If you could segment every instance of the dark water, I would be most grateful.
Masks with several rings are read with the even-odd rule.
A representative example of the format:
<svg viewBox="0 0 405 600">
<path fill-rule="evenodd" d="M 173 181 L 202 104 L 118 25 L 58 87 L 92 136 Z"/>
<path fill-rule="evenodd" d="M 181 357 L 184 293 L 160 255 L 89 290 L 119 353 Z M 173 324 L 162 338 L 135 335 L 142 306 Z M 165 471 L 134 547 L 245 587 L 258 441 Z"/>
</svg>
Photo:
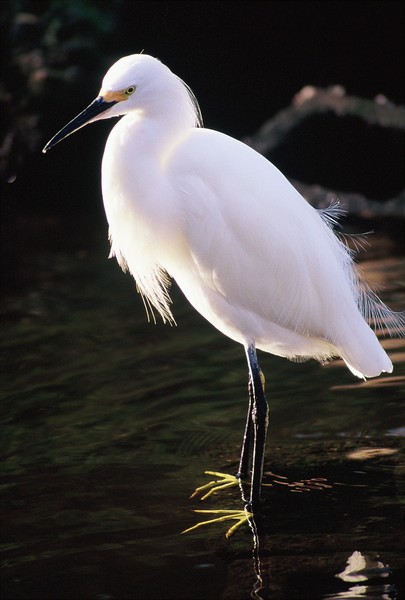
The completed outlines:
<svg viewBox="0 0 405 600">
<path fill-rule="evenodd" d="M 181 536 L 181 532 L 207 516 L 194 514 L 193 509 L 242 509 L 239 488 L 231 488 L 202 502 L 187 499 L 193 489 L 210 480 L 202 473 L 207 469 L 235 473 L 247 406 L 247 377 L 243 348 L 221 336 L 189 307 L 178 290 L 173 289 L 177 327 L 148 324 L 132 280 L 101 253 L 46 256 L 33 259 L 35 274 L 29 291 L 7 298 L 3 306 L 4 327 L 1 348 L 3 365 L 1 442 L 3 449 L 2 599 L 14 599 L 175 600 L 269 598 L 277 599 L 404 598 L 404 537 L 405 340 L 386 342 L 396 366 L 393 374 L 365 383 L 355 380 L 340 362 L 323 367 L 314 362 L 297 364 L 261 354 L 271 414 L 266 462 L 265 504 L 257 538 L 246 523 L 228 540 L 224 535 L 232 522 L 203 527 Z M 402 258 L 366 263 L 368 276 L 384 285 L 384 298 L 397 308 L 404 304 L 405 266 Z M 362 573 L 341 575 L 349 558 L 371 561 Z"/>
</svg>

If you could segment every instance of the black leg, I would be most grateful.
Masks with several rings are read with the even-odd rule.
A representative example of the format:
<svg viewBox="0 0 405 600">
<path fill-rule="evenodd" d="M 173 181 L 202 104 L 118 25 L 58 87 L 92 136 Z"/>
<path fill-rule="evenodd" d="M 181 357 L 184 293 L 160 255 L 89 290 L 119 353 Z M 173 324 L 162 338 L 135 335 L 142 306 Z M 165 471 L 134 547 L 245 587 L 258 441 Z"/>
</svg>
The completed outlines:
<svg viewBox="0 0 405 600">
<path fill-rule="evenodd" d="M 237 476 L 241 479 L 245 479 L 251 471 L 252 466 L 253 450 L 254 437 L 252 416 L 253 402 L 253 386 L 249 372 L 248 390 L 249 398 L 249 402 L 246 423 L 242 446 L 239 469 Z"/>
<path fill-rule="evenodd" d="M 247 425 L 244 436 L 253 437 L 253 442 L 249 443 L 253 445 L 251 472 L 251 479 L 250 506 L 252 510 L 258 506 L 260 502 L 263 467 L 266 436 L 268 421 L 268 406 L 265 398 L 261 376 L 261 372 L 254 345 L 250 345 L 246 350 L 250 376 L 250 402 Z M 241 461 L 244 467 L 247 460 L 244 456 L 246 445 L 246 439 L 244 439 Z M 253 436 L 249 433 L 253 430 Z"/>
</svg>

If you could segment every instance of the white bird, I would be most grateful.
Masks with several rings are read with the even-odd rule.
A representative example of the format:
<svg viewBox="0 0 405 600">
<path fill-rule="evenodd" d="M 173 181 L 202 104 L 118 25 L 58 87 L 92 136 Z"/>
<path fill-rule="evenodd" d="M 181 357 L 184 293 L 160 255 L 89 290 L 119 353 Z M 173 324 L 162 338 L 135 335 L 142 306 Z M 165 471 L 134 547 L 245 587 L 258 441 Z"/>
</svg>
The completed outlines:
<svg viewBox="0 0 405 600">
<path fill-rule="evenodd" d="M 392 371 L 392 364 L 366 320 L 373 319 L 377 325 L 389 322 L 400 335 L 404 334 L 405 315 L 392 313 L 362 282 L 354 266 L 350 250 L 332 231 L 341 210 L 336 204 L 323 212 L 312 208 L 272 163 L 245 144 L 219 132 L 203 128 L 199 105 L 189 87 L 158 60 L 144 53 L 122 57 L 106 73 L 98 97 L 49 141 L 44 152 L 87 123 L 106 118 L 122 116 L 109 135 L 102 163 L 102 188 L 112 254 L 124 270 L 128 269 L 135 279 L 148 311 L 155 309 L 165 321 L 174 323 L 168 283 L 172 277 L 198 312 L 223 333 L 244 346 L 248 360 L 250 401 L 239 471 L 241 477 L 251 476 L 250 507 L 259 505 L 268 410 L 255 348 L 294 360 L 314 358 L 321 362 L 340 356 L 354 375 L 364 378 Z"/>
</svg>

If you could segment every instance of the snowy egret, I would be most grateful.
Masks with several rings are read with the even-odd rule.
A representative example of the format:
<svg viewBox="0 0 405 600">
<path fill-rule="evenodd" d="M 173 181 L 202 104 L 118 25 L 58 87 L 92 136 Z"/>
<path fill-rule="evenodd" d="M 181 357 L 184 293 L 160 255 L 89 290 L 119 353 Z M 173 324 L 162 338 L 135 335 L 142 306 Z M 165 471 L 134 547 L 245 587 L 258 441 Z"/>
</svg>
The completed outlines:
<svg viewBox="0 0 405 600">
<path fill-rule="evenodd" d="M 380 325 L 389 321 L 398 334 L 404 334 L 405 315 L 392 313 L 361 281 L 347 246 L 332 231 L 341 209 L 336 204 L 323 211 L 315 210 L 268 160 L 241 142 L 216 131 L 203 128 L 198 102 L 189 87 L 158 60 L 143 53 L 121 58 L 106 73 L 98 97 L 49 141 L 44 152 L 87 123 L 111 117 L 122 117 L 109 134 L 102 162 L 102 187 L 112 253 L 124 270 L 128 269 L 135 279 L 148 313 L 155 309 L 166 322 L 174 322 L 168 288 L 170 277 L 174 278 L 192 305 L 219 330 L 245 347 L 249 372 L 249 407 L 239 469 L 240 478 L 250 476 L 250 507 L 256 507 L 260 500 L 268 411 L 256 348 L 294 360 L 314 358 L 321 362 L 340 356 L 354 375 L 364 378 L 392 371 L 392 364 L 366 320 L 370 319 Z"/>
</svg>

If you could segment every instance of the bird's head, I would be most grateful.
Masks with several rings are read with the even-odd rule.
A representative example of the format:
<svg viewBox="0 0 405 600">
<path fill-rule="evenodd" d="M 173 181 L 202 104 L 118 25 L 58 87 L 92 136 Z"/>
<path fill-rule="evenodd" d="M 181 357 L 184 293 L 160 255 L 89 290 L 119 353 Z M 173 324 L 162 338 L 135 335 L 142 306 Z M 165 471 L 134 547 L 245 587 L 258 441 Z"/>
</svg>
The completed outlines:
<svg viewBox="0 0 405 600">
<path fill-rule="evenodd" d="M 44 153 L 62 140 L 90 122 L 102 119 L 121 116 L 135 110 L 153 110 L 155 103 L 160 102 L 163 96 L 167 105 L 170 101 L 170 97 L 179 92 L 188 96 L 188 101 L 192 101 L 193 110 L 197 112 L 198 105 L 188 87 L 157 59 L 145 54 L 134 54 L 119 59 L 108 71 L 103 80 L 99 94 L 92 103 L 57 133 L 46 145 L 43 149 Z M 173 98 L 173 104 L 177 105 L 177 98 Z M 200 120 L 197 114 L 196 123 Z"/>
</svg>

